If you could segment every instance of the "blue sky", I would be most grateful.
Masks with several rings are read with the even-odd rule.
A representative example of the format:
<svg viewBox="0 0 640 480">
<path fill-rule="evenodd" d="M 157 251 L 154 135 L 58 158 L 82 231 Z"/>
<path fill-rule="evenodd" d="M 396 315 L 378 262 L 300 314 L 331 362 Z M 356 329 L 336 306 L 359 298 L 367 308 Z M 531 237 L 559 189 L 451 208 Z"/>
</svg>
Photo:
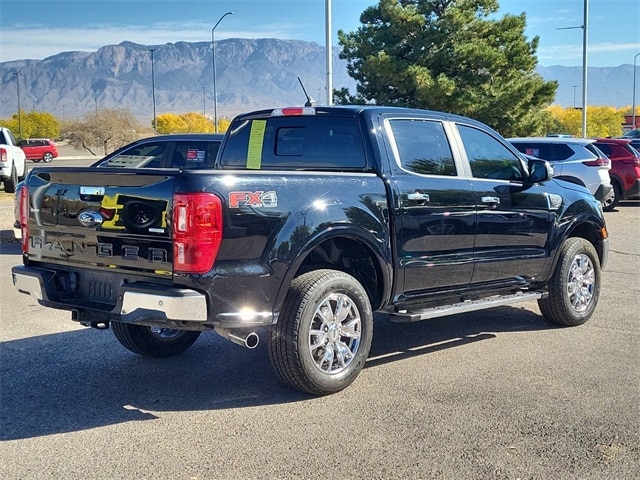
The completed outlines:
<svg viewBox="0 0 640 480">
<path fill-rule="evenodd" d="M 40 59 L 65 51 L 94 51 L 103 46 L 129 41 L 146 45 L 156 45 L 181 41 L 192 42 L 210 41 L 213 24 L 227 11 L 234 11 L 233 15 L 227 16 L 215 30 L 216 41 L 231 37 L 297 39 L 325 45 L 325 0 L 95 0 L 73 1 L 0 0 L 0 62 L 19 59 Z M 527 37 L 539 36 L 538 60 L 540 65 L 582 66 L 582 29 L 557 30 L 563 27 L 582 26 L 584 0 L 500 0 L 500 15 L 527 13 Z M 589 0 L 588 66 L 614 66 L 633 63 L 634 55 L 640 51 L 640 0 Z M 359 15 L 368 6 L 376 4 L 377 0 L 332 0 L 333 46 L 337 46 L 336 30 L 354 31 L 359 27 Z"/>
</svg>

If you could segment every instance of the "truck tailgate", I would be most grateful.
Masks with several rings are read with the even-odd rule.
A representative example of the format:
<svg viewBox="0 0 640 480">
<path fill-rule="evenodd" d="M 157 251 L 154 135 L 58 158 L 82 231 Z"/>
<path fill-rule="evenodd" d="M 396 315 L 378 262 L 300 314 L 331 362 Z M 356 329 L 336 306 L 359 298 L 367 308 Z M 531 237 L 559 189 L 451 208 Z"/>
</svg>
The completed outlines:
<svg viewBox="0 0 640 480">
<path fill-rule="evenodd" d="M 170 214 L 176 172 L 153 170 L 66 168 L 33 169 L 28 182 L 29 210 L 27 226 L 29 239 L 23 247 L 29 261 L 81 266 L 88 266 L 108 272 L 130 270 L 143 275 L 171 275 L 173 252 L 168 218 Z"/>
</svg>

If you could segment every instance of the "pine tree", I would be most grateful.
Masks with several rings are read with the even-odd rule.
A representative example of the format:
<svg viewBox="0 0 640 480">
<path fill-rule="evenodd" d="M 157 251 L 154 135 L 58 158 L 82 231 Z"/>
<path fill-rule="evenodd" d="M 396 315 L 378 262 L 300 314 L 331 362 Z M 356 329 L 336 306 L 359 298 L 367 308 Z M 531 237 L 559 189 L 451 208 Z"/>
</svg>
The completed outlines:
<svg viewBox="0 0 640 480">
<path fill-rule="evenodd" d="M 380 0 L 378 5 L 367 8 L 360 16 L 361 25 L 356 32 L 339 31 L 342 58 L 347 60 L 349 75 L 357 81 L 355 96 L 344 89 L 336 93 L 336 103 L 369 103 L 430 109 L 466 115 L 484 122 L 498 130 L 505 136 L 538 134 L 550 117 L 545 108 L 554 100 L 557 82 L 546 82 L 536 73 L 538 37 L 528 41 L 524 34 L 526 15 L 506 15 L 497 19 L 498 0 Z"/>
</svg>

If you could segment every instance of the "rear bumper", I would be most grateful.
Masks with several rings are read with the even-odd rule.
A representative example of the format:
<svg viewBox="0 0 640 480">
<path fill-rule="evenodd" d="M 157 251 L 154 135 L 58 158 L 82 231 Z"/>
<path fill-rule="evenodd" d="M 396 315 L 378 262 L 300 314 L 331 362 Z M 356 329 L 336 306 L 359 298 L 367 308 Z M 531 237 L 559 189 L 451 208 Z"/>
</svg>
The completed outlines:
<svg viewBox="0 0 640 480">
<path fill-rule="evenodd" d="M 603 201 L 609 197 L 614 194 L 613 187 L 613 186 L 609 184 L 610 185 L 600 185 L 594 195 L 596 199 L 602 202 Z"/>
<path fill-rule="evenodd" d="M 626 199 L 635 199 L 640 197 L 640 179 L 636 179 L 630 188 L 626 190 L 623 194 L 623 198 Z"/>
<path fill-rule="evenodd" d="M 161 323 L 169 321 L 178 322 L 206 322 L 208 318 L 206 296 L 201 293 L 187 288 L 168 288 L 162 285 L 147 284 L 143 282 L 135 282 L 123 285 L 118 293 L 116 305 L 100 304 L 85 300 L 77 299 L 70 295 L 61 294 L 56 284 L 56 271 L 36 267 L 16 266 L 12 268 L 13 284 L 19 292 L 33 296 L 42 305 L 53 308 L 72 311 L 86 310 L 96 312 L 96 316 L 105 319 L 123 321 L 128 323 L 151 322 L 156 321 Z"/>
</svg>

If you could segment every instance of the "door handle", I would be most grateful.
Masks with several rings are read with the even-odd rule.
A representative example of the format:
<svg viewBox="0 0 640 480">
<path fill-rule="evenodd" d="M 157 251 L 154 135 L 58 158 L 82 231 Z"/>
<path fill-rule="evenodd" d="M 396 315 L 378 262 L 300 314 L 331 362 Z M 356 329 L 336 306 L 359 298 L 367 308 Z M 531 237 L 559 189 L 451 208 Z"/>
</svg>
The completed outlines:
<svg viewBox="0 0 640 480">
<path fill-rule="evenodd" d="M 482 200 L 482 203 L 489 204 L 497 205 L 500 204 L 500 200 L 499 197 L 485 196 L 483 196 L 481 200 Z"/>
<path fill-rule="evenodd" d="M 427 201 L 427 203 L 430 199 L 429 195 L 425 193 L 417 192 L 413 192 L 415 193 L 410 193 L 407 195 L 407 199 L 413 201 Z"/>
</svg>

